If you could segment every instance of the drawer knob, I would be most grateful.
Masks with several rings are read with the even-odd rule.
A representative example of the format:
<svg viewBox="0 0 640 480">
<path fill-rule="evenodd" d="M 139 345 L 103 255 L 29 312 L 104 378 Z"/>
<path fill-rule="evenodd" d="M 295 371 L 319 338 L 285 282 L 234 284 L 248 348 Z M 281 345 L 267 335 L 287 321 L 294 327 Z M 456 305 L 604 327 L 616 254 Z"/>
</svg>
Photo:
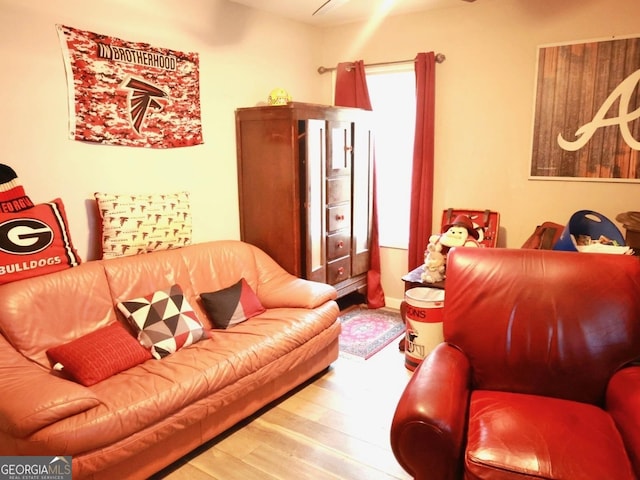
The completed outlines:
<svg viewBox="0 0 640 480">
<path fill-rule="evenodd" d="M 344 215 L 337 214 L 339 215 L 335 215 L 337 216 L 335 217 L 337 221 L 342 221 L 346 218 L 345 217 Z"/>
<path fill-rule="evenodd" d="M 344 267 L 339 267 L 337 270 L 338 276 L 342 276 L 343 275 L 345 271 Z"/>
<path fill-rule="evenodd" d="M 342 249 L 344 246 L 344 242 L 342 241 L 338 241 L 337 244 L 337 248 Z"/>
</svg>

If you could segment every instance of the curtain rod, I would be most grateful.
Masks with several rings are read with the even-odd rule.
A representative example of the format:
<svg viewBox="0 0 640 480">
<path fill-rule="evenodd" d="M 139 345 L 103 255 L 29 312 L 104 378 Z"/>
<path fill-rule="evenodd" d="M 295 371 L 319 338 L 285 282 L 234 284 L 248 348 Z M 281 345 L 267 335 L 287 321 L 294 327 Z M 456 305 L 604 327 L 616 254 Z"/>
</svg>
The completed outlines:
<svg viewBox="0 0 640 480">
<path fill-rule="evenodd" d="M 383 66 L 399 64 L 407 63 L 415 61 L 414 59 L 408 59 L 410 60 L 405 60 L 385 62 L 373 63 L 364 65 L 365 67 L 376 66 Z M 333 71 L 337 69 L 336 67 L 327 67 L 321 66 L 317 68 L 317 73 L 322 74 Z M 446 60 L 446 56 L 440 52 L 435 55 L 435 61 L 438 63 L 442 63 Z"/>
</svg>

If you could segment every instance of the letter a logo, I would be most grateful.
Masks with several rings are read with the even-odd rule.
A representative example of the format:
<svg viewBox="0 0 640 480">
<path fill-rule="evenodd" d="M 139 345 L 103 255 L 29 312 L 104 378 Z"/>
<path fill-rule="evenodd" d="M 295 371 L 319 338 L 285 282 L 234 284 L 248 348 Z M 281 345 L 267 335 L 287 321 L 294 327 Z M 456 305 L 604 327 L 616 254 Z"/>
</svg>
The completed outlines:
<svg viewBox="0 0 640 480">
<path fill-rule="evenodd" d="M 640 142 L 633 137 L 629 124 L 640 117 L 640 107 L 633 111 L 629 111 L 633 96 L 640 82 L 640 70 L 637 70 L 620 83 L 611 93 L 602 105 L 592 120 L 581 127 L 575 132 L 576 141 L 568 141 L 562 137 L 562 133 L 558 134 L 557 141 L 559 146 L 566 151 L 576 151 L 585 146 L 599 128 L 614 125 L 618 125 L 622 136 L 629 147 L 635 150 L 640 150 Z M 618 115 L 610 118 L 605 117 L 616 101 L 619 100 L 618 109 Z"/>
</svg>

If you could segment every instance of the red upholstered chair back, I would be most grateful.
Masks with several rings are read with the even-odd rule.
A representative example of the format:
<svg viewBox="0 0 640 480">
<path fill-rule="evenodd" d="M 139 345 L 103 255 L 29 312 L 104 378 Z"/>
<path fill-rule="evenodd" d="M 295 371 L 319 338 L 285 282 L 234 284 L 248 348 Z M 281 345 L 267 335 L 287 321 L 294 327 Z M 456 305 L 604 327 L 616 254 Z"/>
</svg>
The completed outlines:
<svg viewBox="0 0 640 480">
<path fill-rule="evenodd" d="M 640 262 L 638 257 L 615 255 L 537 250 L 462 248 L 453 249 L 448 256 L 446 287 L 443 324 L 445 341 L 455 345 L 467 355 L 471 362 L 474 389 L 498 390 L 543 395 L 597 404 L 602 403 L 607 382 L 615 370 L 640 356 Z"/>
</svg>

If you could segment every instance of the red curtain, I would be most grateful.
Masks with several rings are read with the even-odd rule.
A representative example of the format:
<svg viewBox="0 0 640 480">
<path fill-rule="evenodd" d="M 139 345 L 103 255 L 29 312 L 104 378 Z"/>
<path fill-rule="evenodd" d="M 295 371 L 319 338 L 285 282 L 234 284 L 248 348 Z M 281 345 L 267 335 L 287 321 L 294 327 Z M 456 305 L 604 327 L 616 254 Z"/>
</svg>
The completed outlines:
<svg viewBox="0 0 640 480">
<path fill-rule="evenodd" d="M 335 106 L 356 107 L 372 111 L 365 75 L 364 62 L 360 61 L 338 64 L 336 77 L 335 98 Z M 378 236 L 377 204 L 376 193 L 375 164 L 374 161 L 373 182 L 373 197 L 372 228 L 370 246 L 370 265 L 367 277 L 367 304 L 369 308 L 380 308 L 385 306 L 384 292 L 381 285 L 380 252 Z"/>
<path fill-rule="evenodd" d="M 435 56 L 433 52 L 418 54 L 415 60 L 416 90 L 416 128 L 415 133 L 411 191 L 410 224 L 410 229 L 408 253 L 408 267 L 410 271 L 424 263 L 424 252 L 432 231 L 433 215 L 434 142 L 435 86 Z"/>
</svg>

